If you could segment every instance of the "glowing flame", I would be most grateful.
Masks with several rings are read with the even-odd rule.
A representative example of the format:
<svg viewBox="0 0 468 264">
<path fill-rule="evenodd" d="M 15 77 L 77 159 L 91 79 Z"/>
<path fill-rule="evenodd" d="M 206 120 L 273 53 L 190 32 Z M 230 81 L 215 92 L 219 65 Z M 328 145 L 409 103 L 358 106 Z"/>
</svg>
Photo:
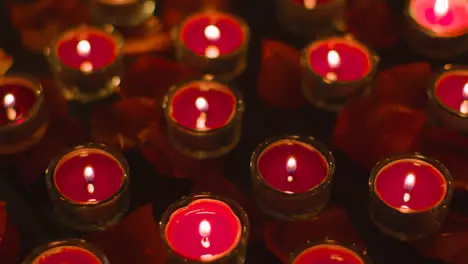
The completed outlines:
<svg viewBox="0 0 468 264">
<path fill-rule="evenodd" d="M 459 112 L 460 110 L 460 113 L 464 114 L 468 114 L 468 100 L 464 100 L 461 104 L 460 107 Z"/>
<path fill-rule="evenodd" d="M 220 56 L 220 51 L 218 47 L 214 45 L 210 45 L 206 47 L 205 51 L 205 55 L 206 57 L 211 59 L 216 58 Z"/>
<path fill-rule="evenodd" d="M 214 25 L 210 25 L 205 28 L 204 33 L 205 36 L 208 40 L 213 41 L 219 40 L 220 38 L 221 33 L 218 27 Z"/>
<path fill-rule="evenodd" d="M 317 3 L 317 1 L 315 0 L 304 0 L 304 5 L 306 9 L 312 9 L 316 7 Z"/>
<path fill-rule="evenodd" d="M 449 9 L 449 0 L 436 0 L 436 1 L 434 5 L 434 12 L 436 16 L 436 17 L 440 18 L 444 16 L 448 13 Z"/>
<path fill-rule="evenodd" d="M 16 120 L 17 116 L 17 113 L 15 109 L 14 108 L 15 102 L 15 98 L 13 94 L 7 93 L 9 94 L 6 94 L 3 101 L 3 105 L 6 110 L 7 119 L 11 121 L 12 121 Z"/>
<path fill-rule="evenodd" d="M 466 99 L 468 99 L 468 84 L 467 82 L 464 86 L 463 91 L 463 97 Z"/>
<path fill-rule="evenodd" d="M 88 183 L 87 186 L 87 190 L 89 194 L 93 194 L 95 189 L 93 184 L 92 183 Z"/>
<path fill-rule="evenodd" d="M 294 157 L 290 157 L 287 161 L 287 169 L 290 174 L 296 173 L 295 172 L 297 168 L 297 162 L 295 158 Z"/>
<path fill-rule="evenodd" d="M 409 193 L 405 193 L 403 197 L 403 201 L 406 202 L 408 202 L 410 200 L 411 196 Z"/>
<path fill-rule="evenodd" d="M 91 50 L 91 46 L 88 40 L 82 40 L 78 42 L 77 47 L 76 49 L 78 54 L 83 57 L 85 57 L 89 55 Z"/>
<path fill-rule="evenodd" d="M 338 52 L 334 50 L 330 50 L 328 53 L 327 58 L 328 63 L 330 67 L 330 68 L 335 69 L 340 66 L 341 62 L 341 60 L 340 56 Z"/>
<path fill-rule="evenodd" d="M 83 172 L 84 176 L 85 179 L 88 183 L 93 181 L 94 180 L 95 174 L 94 170 L 92 166 L 86 166 Z"/>
<path fill-rule="evenodd" d="M 86 62 L 82 62 L 80 66 L 80 70 L 85 73 L 89 73 L 93 71 L 93 66 L 91 62 L 89 61 L 84 61 Z"/>
<path fill-rule="evenodd" d="M 203 112 L 207 112 L 209 107 L 207 100 L 203 97 L 198 97 L 195 102 L 196 107 L 199 111 Z"/>
<path fill-rule="evenodd" d="M 204 248 L 208 248 L 210 247 L 210 243 L 208 237 L 210 236 L 211 232 L 211 227 L 210 223 L 206 220 L 204 220 L 200 222 L 199 229 L 199 233 L 202 237 L 201 244 Z"/>
<path fill-rule="evenodd" d="M 287 182 L 291 183 L 292 182 L 294 181 L 294 177 L 292 176 L 288 176 L 287 178 Z"/>
<path fill-rule="evenodd" d="M 409 192 L 414 187 L 415 183 L 415 175 L 412 173 L 408 173 L 405 179 L 404 184 L 404 189 Z"/>
</svg>

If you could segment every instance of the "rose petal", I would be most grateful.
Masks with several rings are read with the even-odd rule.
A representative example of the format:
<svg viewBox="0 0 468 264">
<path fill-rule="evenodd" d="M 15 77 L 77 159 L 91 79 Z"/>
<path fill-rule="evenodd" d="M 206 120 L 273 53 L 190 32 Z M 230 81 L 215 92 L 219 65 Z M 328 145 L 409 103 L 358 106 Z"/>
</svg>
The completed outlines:
<svg viewBox="0 0 468 264">
<path fill-rule="evenodd" d="M 344 210 L 336 207 L 329 207 L 313 219 L 306 221 L 289 222 L 275 221 L 268 222 L 265 228 L 264 238 L 268 249 L 272 252 L 279 258 L 285 262 L 288 258 L 290 253 L 294 252 L 303 246 L 309 241 L 322 240 L 327 238 L 347 243 L 356 243 L 361 241 Z"/>
<path fill-rule="evenodd" d="M 263 40 L 262 45 L 262 57 L 261 66 L 258 83 L 258 92 L 261 99 L 268 104 L 274 107 L 289 109 L 295 109 L 308 104 L 303 96 L 300 88 L 301 80 L 301 75 L 300 56 L 298 51 L 292 47 L 280 42 L 272 40 Z"/>
<path fill-rule="evenodd" d="M 106 255 L 111 263 L 116 264 L 122 264 L 135 263 L 142 264 L 165 263 L 165 255 L 162 241 L 161 240 L 158 226 L 154 219 L 151 205 L 146 205 L 133 212 L 117 225 L 105 231 L 98 233 L 93 233 L 85 236 L 86 239 L 99 247 Z"/>
<path fill-rule="evenodd" d="M 2 264 L 13 264 L 18 263 L 18 258 L 20 243 L 19 235 L 15 228 L 13 227 L 8 219 L 7 211 L 6 207 L 6 203 L 2 201 L 0 204 L 0 259 Z"/>
</svg>

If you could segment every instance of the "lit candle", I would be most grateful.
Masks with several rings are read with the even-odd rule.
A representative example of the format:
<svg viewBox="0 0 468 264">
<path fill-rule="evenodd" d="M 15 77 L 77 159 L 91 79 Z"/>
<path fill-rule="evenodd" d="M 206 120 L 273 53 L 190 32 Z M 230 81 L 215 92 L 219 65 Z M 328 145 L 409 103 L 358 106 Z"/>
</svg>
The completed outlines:
<svg viewBox="0 0 468 264">
<path fill-rule="evenodd" d="M 468 132 L 468 68 L 458 67 L 454 67 L 451 65 L 447 65 L 443 71 L 436 76 L 434 83 L 429 87 L 428 91 L 430 107 L 430 116 L 434 123 L 442 126 L 447 129 L 462 132 Z"/>
<path fill-rule="evenodd" d="M 184 198 L 180 201 L 172 205 L 165 213 L 159 225 L 162 237 L 169 250 L 169 259 L 175 263 L 180 263 L 189 261 L 193 261 L 201 263 L 209 262 L 218 263 L 239 263 L 245 259 L 245 249 L 248 237 L 248 221 L 247 216 L 240 206 L 232 201 L 209 195 L 198 195 L 196 196 Z"/>
<path fill-rule="evenodd" d="M 313 263 L 322 264 L 366 264 L 371 263 L 367 257 L 364 252 L 361 252 L 354 248 L 342 245 L 337 242 L 328 240 L 322 242 L 316 243 L 308 246 L 297 254 L 293 255 L 291 259 L 288 263 L 291 264 L 309 264 Z"/>
<path fill-rule="evenodd" d="M 343 37 L 333 37 L 312 42 L 304 51 L 302 58 L 302 65 L 304 69 L 302 90 L 304 95 L 310 102 L 319 107 L 331 110 L 339 110 L 344 103 L 351 97 L 362 95 L 369 90 L 379 59 L 375 54 L 362 44 L 348 36 Z"/>
<path fill-rule="evenodd" d="M 69 239 L 71 240 L 56 241 L 40 247 L 34 250 L 22 263 L 25 264 L 60 264 L 64 263 L 71 264 L 109 264 L 109 263 L 105 255 L 98 249 L 84 240 L 74 239 Z"/>
<path fill-rule="evenodd" d="M 346 6 L 346 0 L 276 0 L 277 17 L 282 27 L 294 34 L 306 37 L 315 37 L 321 35 L 327 35 L 339 29 L 343 29 L 343 16 Z"/>
<path fill-rule="evenodd" d="M 230 15 L 211 10 L 192 15 L 185 19 L 178 28 L 176 46 L 178 57 L 191 67 L 203 73 L 212 74 L 225 77 L 234 77 L 243 72 L 246 66 L 246 57 L 249 38 L 249 27 L 240 19 Z"/>
<path fill-rule="evenodd" d="M 128 186 L 129 182 L 128 173 L 128 167 L 123 157 L 119 154 L 110 150 L 106 146 L 92 144 L 87 146 L 79 146 L 68 152 L 57 160 L 53 161 L 47 171 L 47 182 L 49 193 L 60 216 L 65 223 L 78 229 L 95 229 L 104 228 L 114 223 L 122 217 L 128 206 L 129 201 L 128 192 Z"/>
<path fill-rule="evenodd" d="M 46 108 L 44 103 L 42 87 L 35 81 L 31 79 L 23 77 L 10 75 L 0 77 L 0 154 L 5 154 L 22 151 L 30 147 L 39 141 L 45 133 L 48 123 L 48 118 Z"/>
<path fill-rule="evenodd" d="M 116 26 L 133 27 L 140 25 L 152 17 L 156 6 L 155 0 L 91 0 L 89 3 L 89 8 L 92 21 L 93 21 L 99 24 L 111 24 Z"/>
<path fill-rule="evenodd" d="M 83 26 L 78 28 L 68 30 L 54 40 L 46 51 L 51 68 L 59 85 L 65 97 L 70 100 L 85 101 L 91 101 L 103 98 L 113 94 L 120 83 L 120 78 L 122 71 L 122 61 L 121 50 L 123 43 L 122 39 L 119 34 L 115 32 L 113 28 L 109 26 L 103 29 L 87 26 Z"/>
<path fill-rule="evenodd" d="M 332 155 L 324 145 L 311 138 L 306 138 L 295 136 L 289 136 L 268 140 L 260 144 L 253 153 L 250 162 L 254 196 L 261 208 L 268 214 L 278 218 L 287 219 L 301 219 L 315 216 L 326 204 L 328 200 L 330 192 L 331 182 L 334 170 L 334 161 Z"/>
<path fill-rule="evenodd" d="M 243 109 L 243 102 L 238 92 L 221 83 L 210 80 L 198 80 L 189 82 L 173 87 L 166 96 L 164 104 L 165 115 L 168 122 L 168 135 L 175 147 L 185 154 L 199 158 L 215 157 L 226 153 L 232 149 L 238 142 L 240 137 Z"/>
<path fill-rule="evenodd" d="M 468 39 L 468 9 L 465 0 L 410 0 L 408 4 L 406 13 L 411 25 L 408 37 L 409 44 L 415 51 L 424 55 L 436 58 L 443 58 L 452 57 L 463 53 L 468 50 L 466 46 Z"/>
<path fill-rule="evenodd" d="M 438 231 L 446 215 L 447 205 L 450 201 L 453 191 L 451 176 L 444 166 L 433 160 L 418 154 L 407 154 L 382 160 L 374 167 L 369 181 L 371 196 L 371 215 L 374 223 L 386 233 L 399 239 L 403 240 L 416 239 L 432 235 Z"/>
</svg>

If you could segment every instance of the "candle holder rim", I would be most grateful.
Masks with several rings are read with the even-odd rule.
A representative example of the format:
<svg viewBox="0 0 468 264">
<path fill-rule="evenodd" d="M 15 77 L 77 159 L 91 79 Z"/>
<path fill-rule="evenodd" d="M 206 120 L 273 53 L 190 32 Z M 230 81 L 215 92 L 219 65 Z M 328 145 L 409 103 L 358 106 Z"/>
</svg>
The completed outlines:
<svg viewBox="0 0 468 264">
<path fill-rule="evenodd" d="M 339 85 L 358 85 L 363 81 L 372 78 L 376 74 L 378 65 L 380 62 L 380 57 L 375 50 L 372 49 L 357 39 L 350 33 L 345 33 L 341 34 L 336 34 L 329 36 L 321 36 L 310 42 L 306 46 L 302 51 L 302 55 L 300 59 L 301 65 L 307 69 L 312 75 L 326 83 L 334 84 Z M 319 42 L 322 42 L 327 40 L 334 39 L 343 39 L 347 41 L 352 42 L 361 48 L 365 50 L 369 57 L 370 67 L 369 71 L 364 76 L 359 79 L 347 81 L 329 81 L 323 76 L 317 73 L 312 69 L 309 57 L 311 52 L 311 47 L 315 45 Z"/>
<path fill-rule="evenodd" d="M 269 190 L 274 192 L 282 196 L 290 198 L 293 197 L 298 197 L 307 196 L 320 190 L 328 187 L 332 183 L 332 179 L 335 171 L 336 165 L 335 160 L 332 153 L 325 144 L 311 136 L 299 135 L 288 135 L 284 136 L 280 136 L 272 137 L 268 138 L 260 143 L 255 149 L 252 154 L 250 158 L 250 168 L 251 176 L 264 183 L 264 184 Z M 328 166 L 327 175 L 322 182 L 315 186 L 311 189 L 305 192 L 297 193 L 287 193 L 279 190 L 273 187 L 267 182 L 264 179 L 258 169 L 257 163 L 261 153 L 273 143 L 283 140 L 289 140 L 296 141 L 310 145 L 318 151 L 324 158 Z"/>
<path fill-rule="evenodd" d="M 460 37 L 466 34 L 468 34 L 468 28 L 464 30 L 454 31 L 456 32 L 442 33 L 438 33 L 428 28 L 424 27 L 416 21 L 416 20 L 412 15 L 410 11 L 413 0 L 406 0 L 405 5 L 404 11 L 403 12 L 407 20 L 410 24 L 410 26 L 416 27 L 417 29 L 429 37 L 443 39 L 456 38 Z"/>
<path fill-rule="evenodd" d="M 60 200 L 65 201 L 79 207 L 94 207 L 103 205 L 108 203 L 114 200 L 125 192 L 128 188 L 129 183 L 130 179 L 129 174 L 129 167 L 128 163 L 122 153 L 110 146 L 104 144 L 96 143 L 88 143 L 86 144 L 78 145 L 67 149 L 63 151 L 51 161 L 48 167 L 45 172 L 46 178 L 46 183 L 47 187 L 53 190 L 54 195 L 58 196 Z M 68 154 L 83 149 L 94 149 L 105 152 L 108 154 L 118 162 L 122 169 L 123 175 L 121 185 L 118 191 L 111 196 L 107 198 L 100 201 L 94 202 L 78 202 L 71 199 L 63 194 L 55 184 L 55 171 L 58 164 L 64 156 Z"/>
<path fill-rule="evenodd" d="M 175 29 L 174 34 L 176 45 L 181 47 L 186 50 L 190 51 L 195 57 L 200 58 L 211 60 L 217 60 L 222 58 L 224 59 L 229 58 L 233 58 L 244 52 L 245 48 L 249 45 L 250 39 L 250 28 L 247 23 L 245 19 L 225 11 L 223 11 L 211 8 L 204 8 L 195 13 L 189 15 L 184 18 L 178 25 Z M 219 56 L 215 58 L 209 58 L 204 55 L 196 54 L 198 53 L 193 52 L 187 48 L 185 44 L 181 38 L 182 27 L 188 20 L 193 18 L 208 13 L 217 13 L 221 15 L 226 16 L 238 22 L 242 31 L 244 39 L 240 46 L 236 48 L 236 50 Z"/>
<path fill-rule="evenodd" d="M 220 201 L 229 206 L 232 212 L 239 220 L 241 227 L 241 233 L 239 241 L 232 250 L 226 253 L 220 257 L 210 262 L 216 262 L 225 258 L 237 250 L 238 246 L 248 241 L 250 230 L 250 224 L 248 216 L 243 207 L 236 201 L 228 197 L 208 192 L 198 192 L 193 194 L 184 196 L 173 202 L 166 209 L 158 222 L 158 227 L 161 239 L 165 247 L 173 251 L 182 259 L 184 263 L 193 264 L 201 263 L 199 261 L 186 258 L 173 250 L 166 238 L 166 227 L 173 213 L 179 209 L 184 207 L 197 200 L 208 199 Z"/>
<path fill-rule="evenodd" d="M 446 64 L 443 68 L 438 71 L 429 83 L 427 91 L 428 98 L 433 101 L 437 102 L 437 107 L 439 107 L 446 111 L 451 115 L 462 118 L 468 118 L 468 113 L 465 114 L 455 110 L 443 103 L 436 94 L 436 86 L 440 79 L 446 75 L 460 71 L 466 71 L 468 78 L 468 66 L 462 66 L 458 65 Z"/>
<path fill-rule="evenodd" d="M 231 126 L 236 119 L 236 115 L 241 114 L 245 111 L 245 105 L 243 96 L 240 91 L 220 80 L 214 79 L 207 79 L 203 78 L 198 78 L 190 79 L 172 86 L 171 87 L 163 98 L 161 106 L 164 112 L 167 122 L 171 122 L 175 126 L 185 132 L 194 135 L 209 135 L 217 133 Z M 232 114 L 229 120 L 223 126 L 215 128 L 210 129 L 206 131 L 196 129 L 187 127 L 180 124 L 173 119 L 170 113 L 171 109 L 171 101 L 173 97 L 178 90 L 191 84 L 198 82 L 210 82 L 217 86 L 221 86 L 228 89 L 231 92 L 235 99 L 235 106 Z"/>
<path fill-rule="evenodd" d="M 336 7 L 337 6 L 339 6 L 343 3 L 341 2 L 346 2 L 346 0 L 337 0 L 329 1 L 324 3 L 318 4 L 313 8 L 309 9 L 307 7 L 306 9 L 304 5 L 300 5 L 299 3 L 289 0 L 286 1 L 291 3 L 298 7 L 303 7 L 300 9 L 311 13 L 321 11 L 326 8 L 328 9 L 332 9 Z"/>
<path fill-rule="evenodd" d="M 124 38 L 117 30 L 113 25 L 107 24 L 100 26 L 93 25 L 87 24 L 82 24 L 77 26 L 68 28 L 64 30 L 51 40 L 50 44 L 44 48 L 43 53 L 45 57 L 46 57 L 50 64 L 55 65 L 59 65 L 73 72 L 85 75 L 89 75 L 97 73 L 101 73 L 106 71 L 114 65 L 115 61 L 122 57 L 124 44 Z M 107 34 L 115 41 L 116 45 L 116 55 L 112 62 L 105 66 L 90 72 L 84 72 L 75 68 L 69 66 L 62 63 L 57 53 L 57 45 L 63 36 L 71 32 L 86 29 L 91 29 L 98 32 Z"/>
<path fill-rule="evenodd" d="M 60 247 L 64 247 L 69 246 L 82 248 L 92 253 L 100 262 L 100 264 L 109 264 L 109 261 L 103 251 L 95 245 L 83 239 L 77 238 L 72 238 L 68 239 L 55 240 L 41 245 L 33 249 L 26 257 L 21 263 L 24 264 L 31 264 L 41 253 L 54 248 Z"/>
<path fill-rule="evenodd" d="M 10 78 L 24 81 L 28 83 L 28 89 L 31 88 L 35 94 L 36 100 L 32 108 L 28 111 L 26 115 L 23 116 L 23 122 L 16 124 L 15 123 L 4 125 L 6 126 L 0 126 L 0 131 L 7 131 L 15 128 L 19 126 L 22 126 L 30 122 L 40 111 L 43 106 L 44 108 L 44 92 L 43 87 L 40 81 L 35 77 L 20 73 L 10 73 L 0 76 L 0 86 L 5 80 Z"/>
<path fill-rule="evenodd" d="M 367 253 L 367 249 L 358 245 L 355 243 L 343 243 L 343 242 L 325 237 L 324 239 L 319 239 L 309 240 L 297 249 L 289 254 L 289 256 L 287 264 L 294 264 L 295 258 L 299 256 L 303 252 L 315 246 L 325 245 L 338 246 L 346 249 L 356 254 L 364 262 L 361 264 L 372 264 L 373 262 L 369 257 Z"/>
<path fill-rule="evenodd" d="M 433 210 L 442 206 L 446 206 L 450 201 L 454 193 L 453 178 L 449 170 L 439 161 L 433 158 L 431 158 L 418 152 L 411 152 L 407 153 L 399 153 L 388 156 L 379 160 L 374 166 L 371 170 L 370 175 L 368 182 L 369 187 L 371 195 L 372 195 L 381 200 L 382 203 L 387 207 L 402 213 L 406 215 L 416 215 L 423 214 L 429 211 Z M 427 163 L 432 166 L 440 173 L 446 184 L 445 193 L 443 197 L 434 205 L 432 207 L 420 210 L 411 210 L 407 212 L 404 212 L 396 208 L 391 206 L 384 201 L 379 195 L 376 190 L 375 185 L 375 181 L 376 177 L 382 168 L 389 164 L 399 160 L 403 160 L 406 159 L 418 160 Z"/>
</svg>

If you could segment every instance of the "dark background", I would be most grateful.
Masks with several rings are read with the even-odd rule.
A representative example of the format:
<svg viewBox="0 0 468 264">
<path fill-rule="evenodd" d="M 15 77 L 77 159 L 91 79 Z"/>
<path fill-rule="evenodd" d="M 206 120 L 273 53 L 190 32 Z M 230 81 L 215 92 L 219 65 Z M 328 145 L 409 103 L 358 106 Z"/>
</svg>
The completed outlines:
<svg viewBox="0 0 468 264">
<path fill-rule="evenodd" d="M 228 178 L 248 194 L 250 189 L 249 174 L 249 156 L 258 143 L 268 137 L 286 134 L 304 134 L 313 136 L 324 142 L 329 142 L 336 118 L 335 114 L 322 111 L 312 107 L 308 107 L 295 111 L 287 111 L 270 108 L 261 102 L 256 92 L 257 75 L 260 66 L 261 42 L 262 38 L 279 39 L 300 49 L 308 42 L 294 37 L 281 30 L 276 21 L 273 0 L 233 0 L 237 5 L 237 13 L 248 21 L 252 33 L 248 67 L 244 75 L 235 81 L 235 85 L 243 92 L 246 103 L 246 110 L 243 137 L 240 144 L 229 156 Z M 369 219 L 366 205 L 368 172 L 361 169 L 339 151 L 332 150 L 336 159 L 337 169 L 332 192 L 332 202 L 345 208 L 359 234 L 365 241 L 371 258 L 378 264 L 413 263 L 430 264 L 443 262 L 427 259 L 419 255 L 406 245 L 384 236 L 374 226 Z M 51 209 L 48 202 L 43 178 L 25 189 L 17 180 L 17 168 L 11 167 L 0 172 L 0 197 L 7 200 L 9 213 L 20 230 L 22 242 L 22 256 L 28 253 L 32 248 L 49 240 L 78 235 L 57 225 L 50 213 Z M 177 180 L 157 175 L 151 165 L 147 163 L 138 151 L 131 151 L 125 154 L 131 167 L 132 183 L 132 209 L 152 201 L 156 219 L 172 201 L 190 192 L 191 184 L 183 180 Z M 17 32 L 11 27 L 4 1 L 0 0 L 0 46 L 13 56 L 15 61 L 12 71 L 33 74 L 47 74 L 48 68 L 42 55 L 30 53 L 22 48 Z M 377 51 L 382 59 L 379 68 L 384 69 L 403 64 L 424 59 L 409 52 L 404 42 L 400 42 L 390 49 Z M 248 263 L 274 264 L 279 262 L 271 253 L 267 252 L 263 244 L 249 245 Z M 402 17 L 403 1 L 391 0 L 392 9 Z M 436 68 L 447 62 L 432 60 L 431 64 Z M 465 56 L 452 62 L 461 62 L 468 61 Z"/>
</svg>

